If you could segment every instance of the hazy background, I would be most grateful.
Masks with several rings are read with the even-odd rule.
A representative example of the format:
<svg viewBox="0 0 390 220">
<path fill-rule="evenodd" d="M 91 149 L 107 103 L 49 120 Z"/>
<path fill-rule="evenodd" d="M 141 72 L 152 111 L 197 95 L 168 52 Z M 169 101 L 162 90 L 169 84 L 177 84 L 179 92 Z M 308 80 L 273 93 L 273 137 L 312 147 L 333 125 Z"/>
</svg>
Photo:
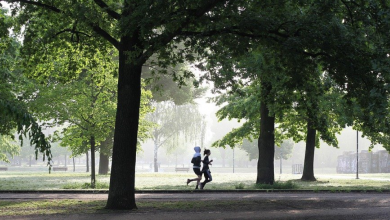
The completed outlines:
<svg viewBox="0 0 390 220">
<path fill-rule="evenodd" d="M 207 121 L 207 129 L 205 141 L 205 147 L 211 149 L 212 153 L 210 157 L 214 160 L 211 170 L 214 172 L 221 172 L 225 173 L 234 172 L 256 173 L 257 160 L 253 160 L 249 161 L 247 153 L 239 148 L 234 149 L 228 148 L 210 148 L 212 143 L 222 137 L 232 129 L 241 125 L 234 120 L 231 121 L 225 120 L 219 122 L 214 113 L 219 109 L 212 103 L 208 103 L 205 98 L 197 100 L 200 112 L 204 115 Z M 347 151 L 351 151 L 356 152 L 356 131 L 346 127 L 338 136 L 339 148 L 331 147 L 321 141 L 320 148 L 315 150 L 315 159 L 314 163 L 315 173 L 336 173 L 337 161 L 337 157 Z M 164 146 L 159 149 L 158 154 L 158 160 L 160 164 L 159 172 L 174 172 L 175 167 L 192 167 L 190 161 L 194 152 L 193 147 L 200 144 L 195 141 L 189 142 L 182 141 L 176 149 L 169 149 L 169 146 Z M 10 165 L 0 161 L 1 166 L 8 166 L 10 171 L 28 171 L 32 169 L 37 170 L 47 170 L 46 162 L 43 161 L 41 155 L 36 162 L 33 149 L 26 140 L 24 145 L 21 149 L 21 155 L 11 159 Z M 137 172 L 153 172 L 152 168 L 154 143 L 150 140 L 142 144 L 142 151 L 137 154 Z M 60 147 L 58 143 L 52 143 L 54 164 L 56 166 L 68 166 L 68 172 L 73 172 L 73 158 L 70 158 L 71 152 L 65 148 Z M 282 173 L 292 173 L 292 164 L 303 164 L 304 160 L 305 146 L 304 142 L 294 143 L 293 153 L 290 159 L 282 161 Z M 86 172 L 86 155 L 82 155 L 74 159 L 76 172 Z M 365 138 L 360 137 L 361 133 L 359 133 L 359 152 L 369 150 L 370 141 Z M 280 173 L 280 160 L 275 160 L 275 174 Z M 376 146 L 373 150 L 373 152 L 385 149 L 380 146 Z M 46 134 L 54 133 L 54 128 L 46 130 Z M 99 154 L 96 152 L 96 167 L 99 163 Z"/>
</svg>

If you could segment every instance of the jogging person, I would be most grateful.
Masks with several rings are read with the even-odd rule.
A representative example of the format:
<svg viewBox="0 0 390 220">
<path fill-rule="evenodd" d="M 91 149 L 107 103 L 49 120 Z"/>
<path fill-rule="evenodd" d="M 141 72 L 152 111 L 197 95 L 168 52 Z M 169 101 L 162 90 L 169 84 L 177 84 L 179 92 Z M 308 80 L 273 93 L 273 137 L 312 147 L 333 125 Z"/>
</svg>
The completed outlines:
<svg viewBox="0 0 390 220">
<path fill-rule="evenodd" d="M 202 178 L 202 174 L 200 169 L 201 167 L 201 149 L 199 146 L 195 146 L 197 147 L 194 147 L 195 154 L 193 156 L 191 163 L 193 163 L 193 169 L 194 173 L 199 177 L 192 179 L 187 179 L 187 186 L 190 182 L 194 181 L 197 181 L 196 188 L 194 189 L 198 189 L 198 186 Z"/>
<path fill-rule="evenodd" d="M 209 160 L 209 157 L 211 153 L 211 151 L 207 149 L 204 150 L 204 155 L 206 155 L 203 160 L 203 164 L 202 173 L 204 174 L 205 180 L 204 182 L 200 184 L 200 189 L 203 189 L 206 184 L 207 183 L 212 181 L 212 178 L 211 173 L 209 167 L 209 165 L 213 165 L 210 163 L 214 161 L 213 160 Z"/>
</svg>

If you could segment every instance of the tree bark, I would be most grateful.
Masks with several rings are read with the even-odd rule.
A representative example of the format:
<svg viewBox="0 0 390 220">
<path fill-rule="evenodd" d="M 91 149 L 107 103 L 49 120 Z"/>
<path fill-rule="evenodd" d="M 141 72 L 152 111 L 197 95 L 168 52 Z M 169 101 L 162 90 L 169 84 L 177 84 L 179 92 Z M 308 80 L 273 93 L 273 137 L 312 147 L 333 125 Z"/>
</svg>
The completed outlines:
<svg viewBox="0 0 390 220">
<path fill-rule="evenodd" d="M 158 172 L 158 144 L 156 139 L 154 142 L 154 172 Z"/>
<path fill-rule="evenodd" d="M 307 126 L 307 130 L 306 147 L 304 163 L 303 174 L 301 180 L 306 181 L 316 181 L 316 179 L 314 176 L 314 156 L 315 148 L 316 130 L 312 128 L 312 123 L 308 120 Z"/>
<path fill-rule="evenodd" d="M 109 193 L 106 208 L 111 209 L 121 209 L 126 210 L 137 209 L 135 201 L 135 171 L 136 159 L 137 139 L 139 116 L 139 112 L 141 93 L 141 76 L 142 64 L 131 62 L 138 57 L 130 59 L 129 52 L 136 49 L 135 43 L 139 40 L 137 36 L 130 39 L 125 39 L 125 35 L 121 40 L 121 44 L 119 50 L 119 67 L 118 90 L 118 98 L 116 118 L 113 151 Z"/>
<path fill-rule="evenodd" d="M 73 158 L 73 172 L 75 172 L 75 158 L 73 156 L 72 160 Z"/>
<path fill-rule="evenodd" d="M 260 112 L 261 117 L 260 122 L 260 134 L 258 140 L 258 144 L 259 156 L 257 170 L 257 177 L 256 184 L 274 184 L 274 155 L 275 149 L 274 128 L 275 118 L 270 116 L 269 115 L 269 110 L 265 103 L 261 103 Z"/>
<path fill-rule="evenodd" d="M 95 188 L 96 181 L 95 174 L 95 166 L 96 168 L 95 163 L 95 137 L 93 136 L 90 137 L 91 153 L 91 188 Z"/>
<path fill-rule="evenodd" d="M 89 172 L 89 154 L 87 149 L 86 156 L 86 172 Z"/>
<path fill-rule="evenodd" d="M 101 152 L 100 152 L 99 169 L 99 175 L 107 175 L 109 170 L 109 156 Z"/>
<path fill-rule="evenodd" d="M 113 145 L 113 141 L 114 129 L 111 134 L 102 142 L 100 143 L 100 147 L 99 152 L 100 150 L 99 161 L 99 174 L 102 175 L 107 175 L 109 171 L 109 159 L 111 155 Z"/>
</svg>

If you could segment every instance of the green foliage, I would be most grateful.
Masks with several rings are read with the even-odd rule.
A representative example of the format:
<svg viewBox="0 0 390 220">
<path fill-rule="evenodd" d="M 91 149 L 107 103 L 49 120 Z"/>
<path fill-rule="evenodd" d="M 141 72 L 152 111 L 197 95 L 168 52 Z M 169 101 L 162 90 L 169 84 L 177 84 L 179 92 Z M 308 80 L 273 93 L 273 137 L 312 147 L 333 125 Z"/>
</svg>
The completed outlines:
<svg viewBox="0 0 390 220">
<path fill-rule="evenodd" d="M 85 63 L 84 70 L 73 79 L 65 83 L 61 83 L 62 79 L 55 76 L 43 86 L 36 86 L 39 92 L 33 93 L 32 99 L 30 103 L 31 108 L 43 119 L 47 121 L 53 121 L 53 123 L 45 123 L 49 126 L 55 126 L 62 125 L 62 131 L 57 132 L 54 140 L 61 140 L 61 146 L 68 147 L 72 150 L 72 157 L 80 155 L 86 152 L 90 147 L 89 139 L 93 135 L 97 145 L 108 139 L 113 139 L 117 99 L 117 80 L 113 73 L 118 70 L 117 61 L 109 59 L 98 51 L 91 57 L 80 57 L 79 62 Z M 148 137 L 148 131 L 151 124 L 144 120 L 145 115 L 152 110 L 149 104 L 149 100 L 151 97 L 151 92 L 142 89 L 142 93 L 140 115 L 140 122 L 138 140 L 140 142 L 144 141 Z M 109 152 L 113 145 L 103 151 Z"/>
<path fill-rule="evenodd" d="M 151 90 L 153 94 L 153 100 L 158 102 L 169 101 L 173 101 L 177 105 L 182 105 L 195 102 L 193 100 L 200 97 L 205 93 L 206 88 L 195 88 L 192 82 L 192 79 L 189 79 L 185 74 L 186 69 L 183 65 L 179 65 L 174 68 L 165 69 L 161 71 L 155 67 L 143 68 L 142 76 L 146 83 L 146 89 Z M 180 76 L 180 79 L 177 77 Z"/>
<path fill-rule="evenodd" d="M 8 36 L 9 32 L 8 31 L 12 21 L 9 17 L 4 14 L 4 10 L 1 8 L 0 15 L 0 24 L 1 28 L 0 45 L 0 134 L 3 136 L 13 137 L 14 128 L 19 135 L 19 139 L 23 146 L 23 136 L 28 138 L 30 140 L 30 144 L 35 146 L 35 154 L 37 159 L 39 153 L 43 153 L 43 160 L 47 157 L 49 165 L 51 161 L 51 156 L 50 145 L 42 132 L 41 128 L 23 101 L 23 97 L 19 96 L 27 86 L 26 79 L 20 72 L 20 66 L 18 66 L 20 60 L 19 53 L 20 44 L 12 37 Z M 8 143 L 3 146 L 8 150 L 5 150 L 13 155 L 18 151 L 13 145 L 10 145 L 8 139 L 4 139 L 2 140 Z M 7 161 L 7 159 L 3 153 L 0 159 Z"/>
<path fill-rule="evenodd" d="M 244 189 L 245 187 L 246 186 L 242 183 L 237 184 L 235 185 L 235 189 Z"/>
<path fill-rule="evenodd" d="M 292 155 L 294 144 L 294 142 L 290 140 L 285 140 L 279 145 L 281 146 L 275 146 L 275 159 L 282 159 L 286 160 L 290 158 Z"/>
<path fill-rule="evenodd" d="M 294 144 L 295 143 L 290 140 L 285 140 L 279 145 L 281 146 L 275 146 L 275 159 L 280 159 L 281 156 L 283 158 L 282 159 L 286 160 L 292 156 L 292 155 Z M 241 148 L 242 149 L 247 152 L 250 161 L 251 160 L 258 159 L 258 140 L 253 140 L 251 141 L 247 139 L 243 139 L 243 142 Z"/>
<path fill-rule="evenodd" d="M 196 141 L 200 142 L 201 128 L 203 119 L 201 114 L 199 113 L 198 106 L 194 104 L 177 105 L 171 101 L 166 101 L 162 102 L 153 102 L 152 105 L 154 109 L 154 112 L 148 114 L 146 119 L 156 125 L 149 131 L 151 139 L 154 141 L 155 147 L 155 151 L 162 146 L 166 147 L 169 153 L 178 147 L 178 143 L 179 139 L 183 139 L 187 141 Z"/>
<path fill-rule="evenodd" d="M 19 154 L 20 152 L 20 146 L 16 144 L 14 140 L 9 136 L 0 134 L 0 161 L 3 161 L 9 163 L 9 161 L 7 155 L 9 155 L 12 157 Z"/>
<path fill-rule="evenodd" d="M 323 140 L 334 147 L 338 146 L 335 136 L 345 124 L 351 125 L 353 120 L 357 120 L 357 126 L 364 127 L 365 133 L 380 140 L 381 132 L 386 133 L 388 127 L 387 111 L 388 99 L 386 94 L 388 90 L 389 60 L 385 52 L 389 45 L 386 40 L 390 23 L 384 16 L 389 10 L 389 5 L 380 1 L 336 2 L 323 1 L 301 2 L 284 1 L 275 3 L 278 7 L 269 7 L 271 3 L 267 1 L 253 3 L 244 13 L 248 17 L 236 26 L 230 26 L 219 31 L 237 34 L 236 40 L 226 37 L 213 36 L 201 42 L 210 45 L 209 59 L 198 65 L 203 70 L 208 70 L 202 78 L 214 81 L 217 90 L 227 89 L 232 92 L 241 92 L 243 87 L 258 84 L 257 79 L 272 84 L 268 98 L 263 95 L 258 97 L 266 104 L 281 123 L 279 128 L 285 130 L 295 141 L 304 140 L 306 117 L 310 118 Z M 231 137 L 231 145 L 241 141 Z M 232 100 L 237 103 L 239 95 L 234 94 Z M 249 114 L 245 109 L 241 107 L 242 114 Z M 361 109 L 353 114 L 352 108 Z M 383 137 L 381 143 L 385 143 L 387 138 Z M 229 114 L 233 115 L 233 107 Z M 259 88 L 257 94 L 261 93 Z"/>
</svg>

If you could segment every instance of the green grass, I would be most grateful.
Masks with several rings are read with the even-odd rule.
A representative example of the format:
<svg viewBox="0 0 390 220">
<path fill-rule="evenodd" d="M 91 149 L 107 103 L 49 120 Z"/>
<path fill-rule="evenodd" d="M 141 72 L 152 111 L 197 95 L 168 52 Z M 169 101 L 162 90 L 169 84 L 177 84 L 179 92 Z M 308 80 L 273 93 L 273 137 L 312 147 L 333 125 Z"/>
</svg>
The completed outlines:
<svg viewBox="0 0 390 220">
<path fill-rule="evenodd" d="M 0 218 L 3 216 L 27 216 L 31 217 L 36 216 L 46 216 L 46 218 L 51 215 L 92 214 L 115 213 L 142 213 L 161 212 L 162 209 L 165 212 L 174 212 L 178 211 L 183 212 L 205 212 L 219 210 L 237 211 L 242 209 L 242 207 L 257 210 L 260 204 L 262 207 L 267 206 L 267 201 L 243 200 L 238 201 L 236 200 L 231 201 L 209 200 L 207 202 L 191 201 L 143 201 L 137 202 L 138 210 L 128 211 L 108 210 L 104 208 L 106 204 L 106 200 L 78 200 L 37 200 L 33 201 L 29 200 L 23 201 L 0 201 Z"/>
<path fill-rule="evenodd" d="M 95 213 L 104 208 L 105 202 L 101 200 L 93 201 L 69 200 L 41 200 L 33 201 L 30 200 L 26 201 L 0 201 L 0 216 L 6 216 L 29 215 L 45 215 L 58 214 L 81 213 Z"/>
<path fill-rule="evenodd" d="M 273 185 L 265 184 L 255 184 L 255 188 L 258 189 L 295 189 L 297 188 L 297 184 L 290 180 L 288 181 L 283 182 L 279 181 L 276 181 Z"/>
<path fill-rule="evenodd" d="M 327 175 L 316 175 L 318 181 L 314 182 L 303 181 L 299 180 L 300 175 L 284 174 L 275 176 L 276 181 L 274 185 L 255 185 L 256 173 L 213 173 L 213 181 L 207 184 L 205 189 L 236 190 L 244 189 L 248 190 L 265 189 L 263 190 L 276 189 L 304 189 L 317 191 L 326 190 L 337 192 L 342 191 L 347 192 L 353 190 L 373 190 L 380 192 L 386 190 L 390 190 L 390 174 L 361 174 L 359 179 L 355 179 L 354 174 L 346 175 L 337 174 Z M 90 175 L 86 173 L 79 173 L 65 172 L 61 173 L 33 172 L 0 172 L 0 190 L 48 190 L 71 189 L 90 189 Z M 136 173 L 135 185 L 137 190 L 193 190 L 195 187 L 195 181 L 186 186 L 186 179 L 196 177 L 190 173 Z M 97 175 L 96 189 L 109 189 L 109 175 Z"/>
</svg>

